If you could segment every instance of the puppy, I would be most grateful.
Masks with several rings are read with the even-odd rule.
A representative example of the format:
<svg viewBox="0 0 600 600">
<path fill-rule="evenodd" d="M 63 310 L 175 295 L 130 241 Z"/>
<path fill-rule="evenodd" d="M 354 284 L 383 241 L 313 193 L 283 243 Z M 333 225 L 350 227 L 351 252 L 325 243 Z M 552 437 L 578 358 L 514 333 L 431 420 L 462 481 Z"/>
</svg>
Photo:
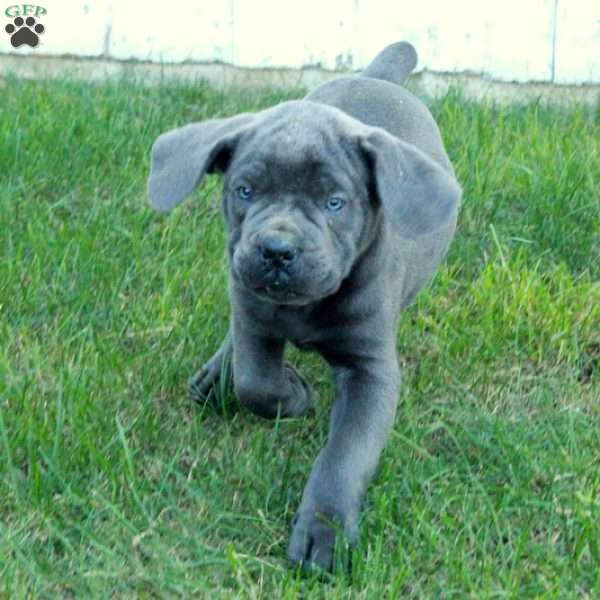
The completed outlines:
<svg viewBox="0 0 600 600">
<path fill-rule="evenodd" d="M 231 362 L 235 394 L 241 403 L 262 417 L 296 417 L 305 413 L 311 402 L 310 389 L 296 369 L 283 360 L 286 341 L 320 353 L 331 367 L 336 386 L 328 440 L 313 465 L 293 526 L 287 554 L 293 563 L 331 569 L 337 535 L 343 534 L 350 545 L 356 542 L 361 501 L 394 421 L 400 381 L 396 350 L 396 327 L 400 311 L 411 302 L 433 274 L 454 235 L 461 190 L 443 146 L 438 127 L 424 104 L 401 86 L 417 61 L 415 49 L 406 42 L 387 46 L 360 75 L 340 78 L 323 84 L 302 100 L 286 102 L 260 112 L 190 124 L 159 136 L 152 148 L 149 196 L 152 206 L 166 212 L 181 203 L 200 183 L 205 173 L 220 173 L 224 182 L 223 208 L 228 232 L 231 316 L 229 333 L 214 356 L 191 380 L 191 390 L 197 398 L 205 398 L 222 373 L 224 364 Z"/>
</svg>

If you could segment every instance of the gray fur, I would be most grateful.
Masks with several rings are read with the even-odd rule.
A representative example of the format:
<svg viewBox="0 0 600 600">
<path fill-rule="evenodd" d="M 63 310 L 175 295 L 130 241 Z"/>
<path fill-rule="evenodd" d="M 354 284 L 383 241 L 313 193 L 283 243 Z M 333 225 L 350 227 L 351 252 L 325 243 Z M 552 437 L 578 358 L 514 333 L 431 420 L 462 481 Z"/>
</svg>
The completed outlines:
<svg viewBox="0 0 600 600">
<path fill-rule="evenodd" d="M 234 143 L 236 138 L 253 119 L 253 115 L 240 115 L 233 118 L 212 120 L 204 123 L 195 123 L 161 134 L 153 146 L 151 160 L 152 167 L 148 185 L 150 202 L 158 211 L 169 211 L 189 196 L 199 183 L 204 174 L 212 172 L 212 163 L 216 154 Z M 180 162 L 180 164 L 174 164 L 174 160 Z"/>
<path fill-rule="evenodd" d="M 380 79 L 394 83 L 400 86 L 404 84 L 407 78 L 417 65 L 417 55 L 416 51 L 412 45 L 406 42 L 398 42 L 387 46 L 384 51 L 380 52 L 362 73 L 363 76 L 376 79 Z"/>
<path fill-rule="evenodd" d="M 215 356 L 191 379 L 191 389 L 196 398 L 205 398 L 230 362 L 238 401 L 264 417 L 303 415 L 312 402 L 309 387 L 299 373 L 283 359 L 286 342 L 321 353 L 331 366 L 336 387 L 328 440 L 315 462 L 298 509 L 287 553 L 292 562 L 327 569 L 332 566 L 337 528 L 351 545 L 356 542 L 360 505 L 394 420 L 400 381 L 396 352 L 396 325 L 400 310 L 409 304 L 432 276 L 453 237 L 461 192 L 435 123 L 426 107 L 400 85 L 417 62 L 414 47 L 402 42 L 384 49 L 362 75 L 337 79 L 320 86 L 301 101 L 287 102 L 258 113 L 194 124 L 161 135 L 153 145 L 149 193 L 151 204 L 160 210 L 170 210 L 188 196 L 207 172 L 220 172 L 224 179 L 224 207 L 230 264 L 231 328 Z"/>
</svg>

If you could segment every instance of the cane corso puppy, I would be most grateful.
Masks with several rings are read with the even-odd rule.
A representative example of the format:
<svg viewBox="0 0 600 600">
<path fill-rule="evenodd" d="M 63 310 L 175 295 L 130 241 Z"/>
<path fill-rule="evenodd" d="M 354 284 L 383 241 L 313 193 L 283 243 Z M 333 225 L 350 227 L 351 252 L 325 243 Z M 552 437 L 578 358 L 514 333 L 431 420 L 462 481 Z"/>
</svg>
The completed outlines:
<svg viewBox="0 0 600 600">
<path fill-rule="evenodd" d="M 319 352 L 331 366 L 336 390 L 331 415 L 328 441 L 316 459 L 296 515 L 288 549 L 289 560 L 302 565 L 331 569 L 337 536 L 355 543 L 361 501 L 394 421 L 400 381 L 396 350 L 396 328 L 400 311 L 412 301 L 443 259 L 454 233 L 461 190 L 443 146 L 438 128 L 426 106 L 402 86 L 416 64 L 416 52 L 408 42 L 387 46 L 360 75 L 339 78 L 323 84 L 301 100 L 285 102 L 264 111 L 186 125 L 159 136 L 152 148 L 149 193 L 150 203 L 161 212 L 171 210 L 191 194 L 208 172 L 223 176 L 223 207 L 228 234 L 229 288 L 231 307 L 230 331 L 214 356 L 191 380 L 191 392 L 204 399 L 231 361 L 235 394 L 241 403 L 262 417 L 299 417 L 311 404 L 310 388 L 297 370 L 283 359 L 286 342 Z"/>
</svg>

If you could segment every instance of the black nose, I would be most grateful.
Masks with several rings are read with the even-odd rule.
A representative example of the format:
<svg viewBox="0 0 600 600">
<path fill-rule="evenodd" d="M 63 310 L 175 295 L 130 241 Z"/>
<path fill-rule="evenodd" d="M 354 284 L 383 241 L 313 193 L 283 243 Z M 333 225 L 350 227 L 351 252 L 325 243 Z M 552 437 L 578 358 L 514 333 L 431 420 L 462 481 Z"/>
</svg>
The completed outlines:
<svg viewBox="0 0 600 600">
<path fill-rule="evenodd" d="M 296 259 L 299 253 L 299 248 L 289 241 L 282 237 L 274 236 L 263 238 L 258 248 L 264 265 L 268 267 L 273 267 L 277 266 L 284 267 L 289 267 Z"/>
</svg>

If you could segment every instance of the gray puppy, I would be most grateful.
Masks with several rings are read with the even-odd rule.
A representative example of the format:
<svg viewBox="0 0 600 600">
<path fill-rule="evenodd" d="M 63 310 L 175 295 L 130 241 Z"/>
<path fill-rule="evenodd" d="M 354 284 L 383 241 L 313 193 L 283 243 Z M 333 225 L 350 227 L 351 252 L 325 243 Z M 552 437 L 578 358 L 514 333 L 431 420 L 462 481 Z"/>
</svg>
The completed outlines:
<svg viewBox="0 0 600 600">
<path fill-rule="evenodd" d="M 231 357 L 235 393 L 240 402 L 261 417 L 297 417 L 310 407 L 310 389 L 296 370 L 284 360 L 284 347 L 288 339 L 298 347 L 318 351 L 332 367 L 336 388 L 327 443 L 314 462 L 294 523 L 287 554 L 293 563 L 330 569 L 333 561 L 337 532 L 343 531 L 350 544 L 356 542 L 361 501 L 392 426 L 399 393 L 400 376 L 396 352 L 396 328 L 399 315 L 431 277 L 453 238 L 461 193 L 437 127 L 426 106 L 401 86 L 416 64 L 416 52 L 408 42 L 387 46 L 361 75 L 341 78 L 321 85 L 303 100 L 286 102 L 261 112 L 191 124 L 160 135 L 153 146 L 149 191 L 151 205 L 163 212 L 177 206 L 196 188 L 206 173 L 220 173 L 224 179 L 223 205 L 228 232 L 230 272 L 231 327 L 216 355 L 190 380 L 195 397 L 205 398 Z"/>
</svg>

